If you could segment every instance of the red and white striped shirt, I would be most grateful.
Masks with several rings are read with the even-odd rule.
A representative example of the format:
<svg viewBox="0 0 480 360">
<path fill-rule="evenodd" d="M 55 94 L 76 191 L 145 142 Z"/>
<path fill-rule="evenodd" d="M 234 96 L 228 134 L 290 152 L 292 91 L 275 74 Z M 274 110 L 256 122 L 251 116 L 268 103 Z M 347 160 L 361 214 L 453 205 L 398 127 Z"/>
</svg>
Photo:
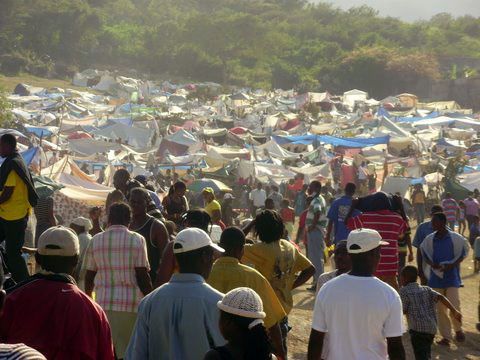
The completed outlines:
<svg viewBox="0 0 480 360">
<path fill-rule="evenodd" d="M 408 223 L 398 214 L 389 210 L 380 210 L 382 211 L 366 212 L 361 214 L 348 220 L 348 229 L 353 230 L 363 228 L 368 228 L 378 231 L 384 241 L 390 243 L 381 247 L 380 260 L 375 275 L 378 276 L 395 276 L 398 272 L 398 239 L 408 230 Z"/>
</svg>

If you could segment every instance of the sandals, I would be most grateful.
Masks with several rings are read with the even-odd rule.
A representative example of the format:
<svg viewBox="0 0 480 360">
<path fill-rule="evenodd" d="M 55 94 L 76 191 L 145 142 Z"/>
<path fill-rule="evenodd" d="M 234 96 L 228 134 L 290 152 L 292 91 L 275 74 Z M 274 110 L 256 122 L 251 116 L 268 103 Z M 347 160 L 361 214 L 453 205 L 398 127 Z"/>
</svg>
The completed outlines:
<svg viewBox="0 0 480 360">
<path fill-rule="evenodd" d="M 450 340 L 444 338 L 441 340 L 436 342 L 437 346 L 438 345 L 449 347 L 450 345 Z"/>
</svg>

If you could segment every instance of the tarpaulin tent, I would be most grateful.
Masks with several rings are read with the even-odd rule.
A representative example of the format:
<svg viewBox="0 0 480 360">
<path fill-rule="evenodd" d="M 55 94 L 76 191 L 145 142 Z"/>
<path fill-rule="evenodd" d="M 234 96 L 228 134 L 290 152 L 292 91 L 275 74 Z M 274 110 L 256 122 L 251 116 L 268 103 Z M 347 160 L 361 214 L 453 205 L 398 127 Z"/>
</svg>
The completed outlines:
<svg viewBox="0 0 480 360">
<path fill-rule="evenodd" d="M 124 142 L 126 142 L 130 145 L 136 148 L 142 148 L 149 144 L 152 135 L 152 131 L 147 129 L 136 127 L 126 125 L 121 123 L 117 123 L 117 124 L 101 129 L 94 131 L 93 134 L 97 136 L 101 136 L 107 138 L 115 140 L 120 139 Z"/>
<path fill-rule="evenodd" d="M 77 139 L 69 140 L 69 146 L 71 151 L 88 156 L 94 154 L 101 153 L 105 153 L 111 150 L 121 150 L 121 145 L 117 143 L 85 138 L 86 139 Z"/>
<path fill-rule="evenodd" d="M 286 144 L 301 145 L 310 145 L 316 143 L 323 143 L 328 144 L 334 146 L 338 146 L 350 148 L 361 148 L 373 146 L 383 144 L 388 144 L 391 136 L 385 136 L 373 138 L 343 138 L 327 135 L 311 135 L 289 136 L 283 136 L 273 135 L 272 137 L 278 144 L 282 145 Z"/>
<path fill-rule="evenodd" d="M 21 154 L 24 160 L 27 165 L 30 165 L 37 154 L 41 149 L 40 147 L 32 147 L 19 153 Z M 2 164 L 4 160 L 4 158 L 0 158 L 0 164 Z"/>
<path fill-rule="evenodd" d="M 452 197 L 458 201 L 465 199 L 470 191 L 469 189 L 459 184 L 458 182 L 451 179 L 446 179 L 445 184 L 445 192 L 448 192 L 452 194 Z"/>
<path fill-rule="evenodd" d="M 48 126 L 43 127 L 39 126 L 34 126 L 26 124 L 24 126 L 26 131 L 34 134 L 38 137 L 48 137 L 58 132 L 58 127 Z"/>
<path fill-rule="evenodd" d="M 326 135 L 319 135 L 318 138 L 320 142 L 328 144 L 335 146 L 338 146 L 350 148 L 361 148 L 373 146 L 383 144 L 388 144 L 391 136 L 385 136 L 373 138 L 343 138 Z"/>
</svg>

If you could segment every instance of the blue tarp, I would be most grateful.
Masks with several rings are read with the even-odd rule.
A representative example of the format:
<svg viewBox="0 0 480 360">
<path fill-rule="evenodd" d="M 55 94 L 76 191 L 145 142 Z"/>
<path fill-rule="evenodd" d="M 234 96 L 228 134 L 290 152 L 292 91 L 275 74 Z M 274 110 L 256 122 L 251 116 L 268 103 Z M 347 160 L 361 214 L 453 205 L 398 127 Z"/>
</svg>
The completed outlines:
<svg viewBox="0 0 480 360">
<path fill-rule="evenodd" d="M 390 118 L 390 114 L 389 113 L 384 107 L 380 107 L 377 112 L 377 117 L 381 117 L 383 116 L 389 118 Z"/>
<path fill-rule="evenodd" d="M 440 113 L 436 111 L 433 112 L 429 114 L 424 117 L 419 116 L 417 117 L 398 117 L 394 120 L 398 122 L 408 123 L 412 123 L 423 120 L 428 119 L 432 119 L 440 116 Z"/>
<path fill-rule="evenodd" d="M 25 161 L 27 165 L 30 165 L 38 151 L 39 147 L 32 147 L 21 153 L 21 154 Z"/>
<path fill-rule="evenodd" d="M 318 136 L 319 141 L 323 143 L 329 144 L 334 146 L 338 146 L 352 148 L 360 148 L 378 145 L 381 144 L 389 144 L 390 136 L 377 137 L 373 138 L 342 138 L 326 135 Z"/>
<path fill-rule="evenodd" d="M 274 141 L 281 145 L 285 144 L 304 145 L 308 145 L 321 142 L 322 143 L 349 148 L 361 148 L 383 144 L 388 144 L 391 137 L 387 136 L 372 138 L 343 138 L 326 135 L 314 135 L 292 136 L 280 136 L 274 135 L 273 137 Z"/>
<path fill-rule="evenodd" d="M 47 137 L 52 135 L 53 133 L 53 132 L 43 127 L 27 126 L 25 128 L 27 132 L 35 134 L 38 137 Z"/>
<path fill-rule="evenodd" d="M 413 178 L 411 181 L 411 185 L 424 184 L 426 183 L 425 179 L 423 178 Z"/>
<path fill-rule="evenodd" d="M 33 160 L 39 149 L 39 147 L 32 147 L 20 153 L 24 160 L 28 167 L 30 165 Z M 2 164 L 4 160 L 4 158 L 0 158 L 0 164 Z"/>
</svg>

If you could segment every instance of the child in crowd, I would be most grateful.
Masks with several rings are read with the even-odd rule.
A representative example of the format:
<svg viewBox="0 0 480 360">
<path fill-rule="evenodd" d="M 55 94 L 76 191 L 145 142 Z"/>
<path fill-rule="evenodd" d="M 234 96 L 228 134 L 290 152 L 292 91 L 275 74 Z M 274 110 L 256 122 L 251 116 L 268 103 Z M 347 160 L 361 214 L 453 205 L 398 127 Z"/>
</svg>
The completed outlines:
<svg viewBox="0 0 480 360">
<path fill-rule="evenodd" d="M 290 238 L 292 237 L 294 228 L 295 218 L 295 213 L 294 209 L 290 207 L 290 202 L 288 199 L 284 199 L 281 203 L 280 215 L 285 225 L 286 230 L 288 231 L 289 237 Z"/>
<path fill-rule="evenodd" d="M 467 226 L 466 225 L 466 215 L 465 217 L 466 206 L 464 202 L 463 201 L 459 201 L 459 221 L 458 219 L 459 225 L 459 233 L 463 236 L 465 232 Z"/>
<path fill-rule="evenodd" d="M 262 319 L 266 316 L 263 310 L 262 300 L 256 292 L 249 288 L 243 288 L 233 289 L 225 295 L 222 301 L 218 302 L 218 307 L 220 310 L 220 319 L 219 326 L 223 336 L 228 341 L 226 345 L 214 348 L 205 355 L 204 360 L 233 359 L 269 360 L 275 358 L 272 354 L 272 349 L 268 335 Z"/>
<path fill-rule="evenodd" d="M 439 301 L 449 309 L 460 323 L 463 315 L 456 309 L 446 297 L 426 286 L 422 286 L 417 283 L 418 273 L 418 269 L 414 266 L 409 265 L 404 267 L 401 273 L 401 279 L 402 287 L 399 291 L 403 306 L 403 311 L 407 318 L 412 345 L 415 355 L 415 360 L 426 360 L 431 359 L 431 348 L 437 329 L 437 323 L 436 306 Z"/>
</svg>

